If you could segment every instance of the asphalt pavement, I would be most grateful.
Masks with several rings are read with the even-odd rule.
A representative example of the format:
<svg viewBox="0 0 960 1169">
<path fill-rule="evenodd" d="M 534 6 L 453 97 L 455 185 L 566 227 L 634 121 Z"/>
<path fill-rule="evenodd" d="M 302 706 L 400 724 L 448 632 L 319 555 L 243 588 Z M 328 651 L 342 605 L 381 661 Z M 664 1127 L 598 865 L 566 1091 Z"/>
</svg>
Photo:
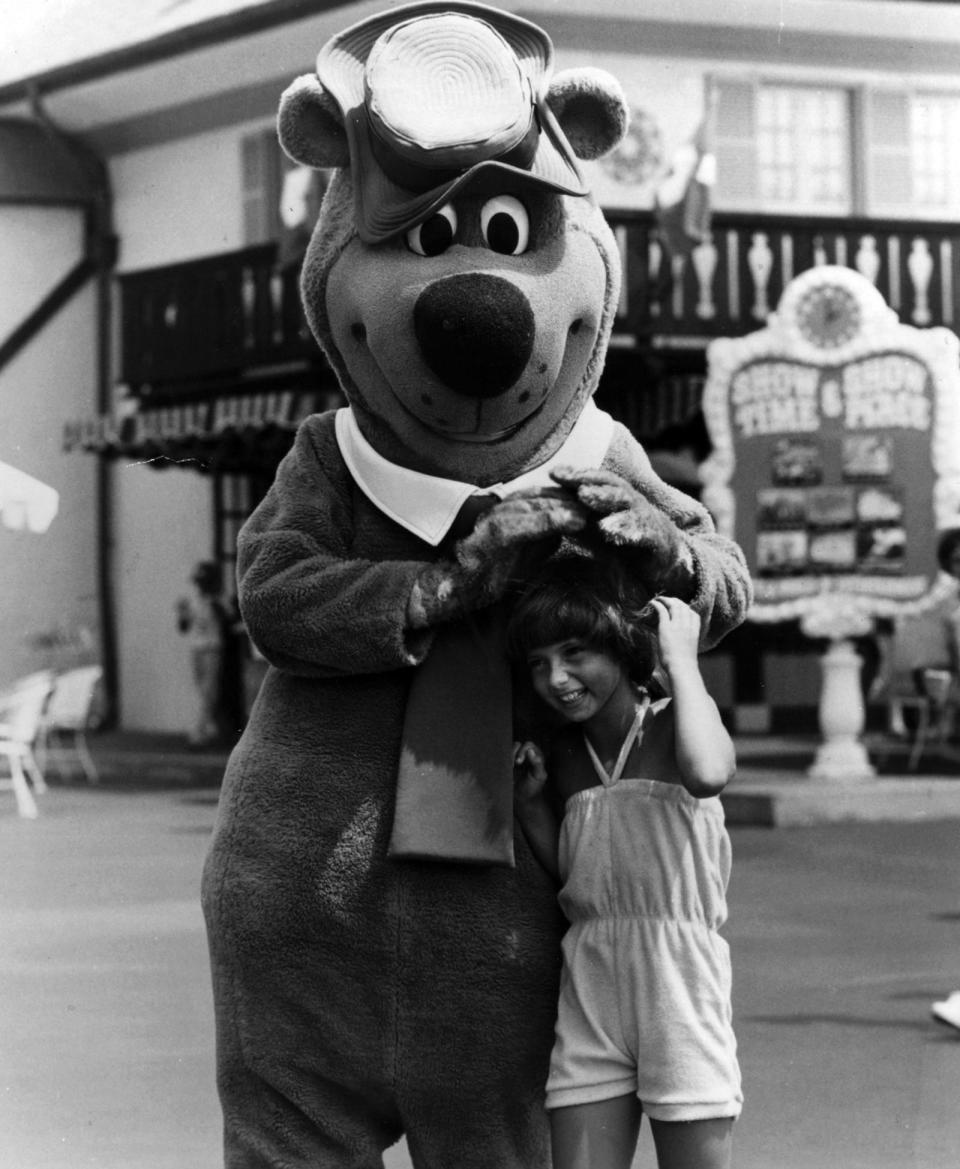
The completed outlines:
<svg viewBox="0 0 960 1169">
<path fill-rule="evenodd" d="M 0 793 L 0 1169 L 216 1169 L 220 1164 L 220 1120 L 214 1082 L 213 1025 L 205 940 L 197 895 L 201 865 L 214 817 L 217 788 L 208 781 L 218 762 L 167 760 L 156 774 L 131 758 L 106 772 L 98 789 L 75 783 L 51 784 L 36 821 L 18 819 L 10 792 Z M 960 987 L 960 818 L 923 802 L 909 817 L 877 821 L 864 818 L 791 826 L 731 825 L 734 859 L 728 928 L 734 963 L 734 1006 L 746 1095 L 745 1112 L 734 1130 L 737 1169 L 953 1169 L 960 1164 L 960 1037 L 930 1020 L 929 1003 Z M 410 1163 L 402 1144 L 387 1153 L 386 1169 L 407 1169 Z M 656 1165 L 645 1129 L 635 1166 Z"/>
</svg>

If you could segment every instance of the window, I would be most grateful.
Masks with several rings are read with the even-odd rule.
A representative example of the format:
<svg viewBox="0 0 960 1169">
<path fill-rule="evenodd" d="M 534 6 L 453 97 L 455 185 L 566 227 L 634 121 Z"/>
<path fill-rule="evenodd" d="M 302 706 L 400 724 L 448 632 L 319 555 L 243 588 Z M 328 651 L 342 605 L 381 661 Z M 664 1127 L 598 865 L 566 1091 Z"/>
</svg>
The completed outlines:
<svg viewBox="0 0 960 1169">
<path fill-rule="evenodd" d="M 244 235 L 247 244 L 252 245 L 275 241 L 280 235 L 279 204 L 282 175 L 281 153 L 275 130 L 269 129 L 246 135 L 240 140 Z"/>
<path fill-rule="evenodd" d="M 718 164 L 716 204 L 732 209 L 800 214 L 843 215 L 852 211 L 851 138 L 851 96 L 844 88 L 724 81 L 716 83 L 715 141 Z"/>
<path fill-rule="evenodd" d="M 847 96 L 843 91 L 783 86 L 777 87 L 765 86 L 758 91 L 758 127 L 757 156 L 760 199 L 765 206 L 816 209 L 828 212 L 846 213 L 850 208 L 849 149 L 850 137 Z"/>
<path fill-rule="evenodd" d="M 960 212 L 960 105 L 960 96 L 917 93 L 911 97 L 911 126 L 913 193 L 913 201 L 925 210 L 947 218 Z"/>
<path fill-rule="evenodd" d="M 714 139 L 718 165 L 714 204 L 728 210 L 831 216 L 855 214 L 877 218 L 948 219 L 960 217 L 960 94 L 919 90 L 783 84 L 756 80 L 717 79 L 712 82 L 715 94 Z"/>
<path fill-rule="evenodd" d="M 960 215 L 960 94 L 878 89 L 869 93 L 865 105 L 867 141 L 867 204 L 870 214 L 880 217 L 952 219 Z"/>
<path fill-rule="evenodd" d="M 301 261 L 319 214 L 320 203 L 328 181 L 328 174 L 295 164 L 282 152 L 274 128 L 245 135 L 241 140 L 241 178 L 245 243 L 252 245 L 278 241 L 280 264 L 297 264 Z"/>
</svg>

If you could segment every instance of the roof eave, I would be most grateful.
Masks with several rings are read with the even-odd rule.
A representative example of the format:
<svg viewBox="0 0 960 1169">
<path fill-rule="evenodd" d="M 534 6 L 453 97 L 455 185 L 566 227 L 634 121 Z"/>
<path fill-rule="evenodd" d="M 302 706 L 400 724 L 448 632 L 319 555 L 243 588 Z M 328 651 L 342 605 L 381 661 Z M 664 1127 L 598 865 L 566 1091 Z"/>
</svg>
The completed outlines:
<svg viewBox="0 0 960 1169">
<path fill-rule="evenodd" d="M 180 56 L 185 53 L 254 35 L 333 9 L 346 6 L 349 0 L 265 0 L 265 2 L 176 29 L 151 39 L 23 77 L 0 85 L 0 107 L 36 95 L 43 95 Z"/>
</svg>

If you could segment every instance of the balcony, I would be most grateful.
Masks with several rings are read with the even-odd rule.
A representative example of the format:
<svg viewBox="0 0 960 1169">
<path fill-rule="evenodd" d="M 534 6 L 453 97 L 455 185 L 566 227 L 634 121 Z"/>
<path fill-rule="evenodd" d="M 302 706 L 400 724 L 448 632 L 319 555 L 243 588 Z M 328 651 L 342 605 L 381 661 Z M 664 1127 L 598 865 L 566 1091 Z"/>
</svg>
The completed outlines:
<svg viewBox="0 0 960 1169">
<path fill-rule="evenodd" d="M 719 213 L 714 216 L 712 242 L 697 249 L 688 260 L 670 258 L 658 244 L 653 218 L 649 212 L 610 212 L 607 217 L 617 236 L 625 276 L 614 333 L 614 347 L 652 346 L 665 352 L 698 351 L 714 336 L 738 336 L 761 327 L 791 277 L 815 265 L 833 263 L 854 267 L 873 281 L 903 322 L 923 327 L 941 324 L 956 330 L 960 287 L 960 225 L 850 219 L 814 219 Z M 122 276 L 122 380 L 136 397 L 158 403 L 185 400 L 229 388 L 233 394 L 268 377 L 273 384 L 316 376 L 325 367 L 301 315 L 297 271 L 277 268 L 275 246 L 266 245 Z"/>
<path fill-rule="evenodd" d="M 269 244 L 121 276 L 121 380 L 135 396 L 155 402 L 188 398 L 226 386 L 236 394 L 242 381 L 264 375 L 296 373 L 322 361 L 300 308 L 297 270 L 276 265 L 276 245 Z"/>
<path fill-rule="evenodd" d="M 833 264 L 854 268 L 873 282 L 903 323 L 920 327 L 957 325 L 957 293 L 960 289 L 960 225 L 855 219 L 818 219 L 723 213 L 714 215 L 711 243 L 697 248 L 689 260 L 669 258 L 660 247 L 650 214 L 608 214 L 623 255 L 625 279 L 616 331 L 638 339 L 647 337 L 668 348 L 697 347 L 713 336 L 739 336 L 762 327 L 787 283 L 797 274 L 814 266 Z"/>
</svg>

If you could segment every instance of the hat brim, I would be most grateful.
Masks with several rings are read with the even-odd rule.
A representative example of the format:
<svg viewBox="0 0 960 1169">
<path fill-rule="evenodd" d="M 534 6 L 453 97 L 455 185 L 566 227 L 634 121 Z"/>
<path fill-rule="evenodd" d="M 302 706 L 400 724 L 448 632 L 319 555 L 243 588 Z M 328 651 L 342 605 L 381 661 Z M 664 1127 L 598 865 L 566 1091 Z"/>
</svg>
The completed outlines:
<svg viewBox="0 0 960 1169">
<path fill-rule="evenodd" d="M 493 159 L 481 160 L 457 176 L 440 183 L 426 191 L 414 193 L 393 181 L 374 158 L 365 111 L 359 109 L 347 118 L 346 127 L 350 146 L 355 193 L 357 229 L 361 240 L 371 244 L 383 242 L 412 228 L 466 189 L 501 176 L 508 186 L 538 188 L 575 196 L 587 195 L 587 190 L 573 157 L 551 112 L 544 105 L 537 111 L 541 128 L 535 154 L 528 169 Z"/>
</svg>

